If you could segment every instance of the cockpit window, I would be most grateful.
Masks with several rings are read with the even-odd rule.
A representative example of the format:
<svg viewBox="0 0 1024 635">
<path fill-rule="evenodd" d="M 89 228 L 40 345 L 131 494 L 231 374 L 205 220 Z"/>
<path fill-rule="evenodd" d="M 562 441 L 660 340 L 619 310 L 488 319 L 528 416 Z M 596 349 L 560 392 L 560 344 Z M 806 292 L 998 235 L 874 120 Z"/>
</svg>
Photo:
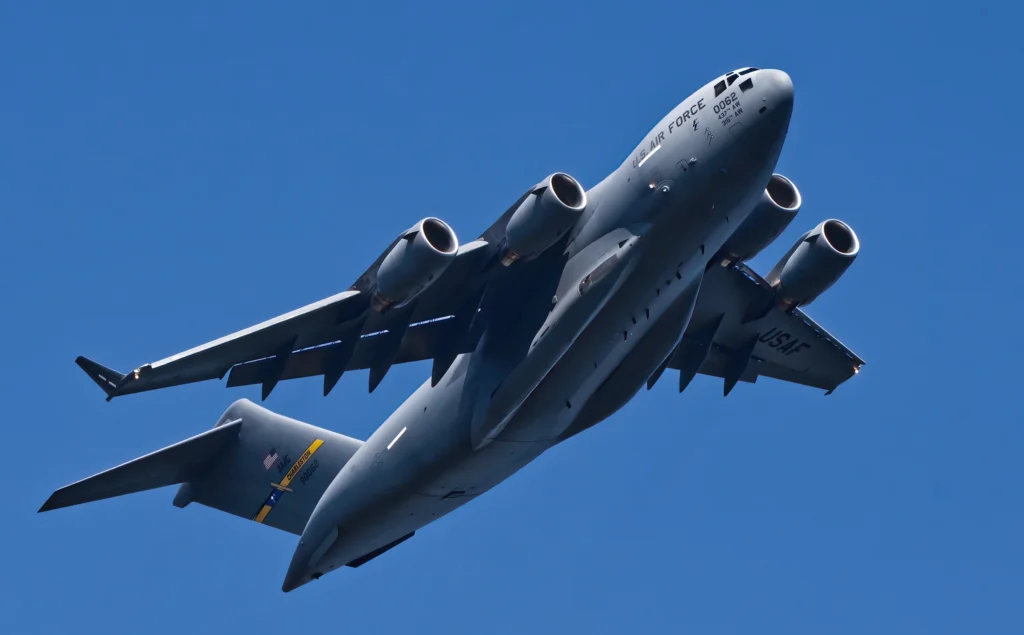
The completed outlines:
<svg viewBox="0 0 1024 635">
<path fill-rule="evenodd" d="M 759 69 L 751 67 L 741 71 L 738 75 L 745 75 L 753 72 L 759 70 Z"/>
<path fill-rule="evenodd" d="M 742 91 L 746 91 L 753 88 L 752 78 L 748 78 L 739 84 Z"/>
<path fill-rule="evenodd" d="M 715 97 L 717 97 L 724 92 L 726 88 L 726 84 L 725 80 L 723 80 L 718 82 L 715 86 Z"/>
<path fill-rule="evenodd" d="M 728 85 L 732 85 L 738 78 L 737 74 L 731 73 L 727 75 Z"/>
</svg>

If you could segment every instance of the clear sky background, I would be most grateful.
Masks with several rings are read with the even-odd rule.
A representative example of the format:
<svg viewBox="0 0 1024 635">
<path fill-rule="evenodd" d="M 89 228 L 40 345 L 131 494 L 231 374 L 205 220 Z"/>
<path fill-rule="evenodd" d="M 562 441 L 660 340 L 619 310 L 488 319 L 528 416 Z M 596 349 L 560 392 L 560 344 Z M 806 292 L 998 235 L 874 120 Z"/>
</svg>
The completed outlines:
<svg viewBox="0 0 1024 635">
<path fill-rule="evenodd" d="M 6 473 L 0 527 L 0 632 L 7 633 L 741 633 L 1024 633 L 1024 418 L 1021 414 L 1021 146 L 1021 10 L 1017 3 L 737 2 L 297 3 L 86 3 L 0 2 L 0 329 L 4 337 L 2 455 Z M 608 421 L 550 452 L 505 483 L 364 568 L 336 573 L 288 595 L 279 590 L 296 537 L 200 506 L 175 509 L 170 488 L 39 515 L 35 511 L 53 489 L 209 428 L 234 398 L 259 398 L 258 388 L 228 390 L 214 381 L 109 402 L 72 361 L 80 353 L 125 371 L 345 289 L 398 233 L 425 215 L 440 215 L 466 240 L 475 237 L 528 186 L 559 169 L 590 186 L 616 167 L 664 113 L 717 74 L 747 65 L 786 69 L 796 82 L 796 110 L 778 170 L 795 180 L 805 197 L 801 217 L 753 265 L 765 272 L 802 231 L 831 216 L 850 222 L 864 243 L 856 266 L 807 312 L 868 361 L 862 373 L 831 395 L 770 380 L 741 385 L 725 400 L 720 380 L 699 377 L 682 396 L 665 380 Z M 316 379 L 282 383 L 266 404 L 276 411 L 357 437 L 366 438 L 430 371 L 422 363 L 394 368 L 374 395 L 367 395 L 365 371 L 347 376 L 326 400 Z"/>
</svg>

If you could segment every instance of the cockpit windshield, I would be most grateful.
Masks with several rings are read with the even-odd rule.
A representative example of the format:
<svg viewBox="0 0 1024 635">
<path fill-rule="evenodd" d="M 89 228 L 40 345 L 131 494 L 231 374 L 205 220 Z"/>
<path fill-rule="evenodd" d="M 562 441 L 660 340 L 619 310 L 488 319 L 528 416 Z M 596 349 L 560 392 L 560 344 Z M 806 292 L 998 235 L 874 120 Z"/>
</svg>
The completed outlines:
<svg viewBox="0 0 1024 635">
<path fill-rule="evenodd" d="M 739 77 L 760 70 L 760 69 L 752 67 L 747 67 L 747 68 L 735 70 L 727 74 L 724 79 L 715 84 L 715 95 L 716 97 L 723 93 L 727 87 L 732 85 Z M 744 90 L 748 90 L 752 86 L 744 82 L 745 87 Z"/>
</svg>

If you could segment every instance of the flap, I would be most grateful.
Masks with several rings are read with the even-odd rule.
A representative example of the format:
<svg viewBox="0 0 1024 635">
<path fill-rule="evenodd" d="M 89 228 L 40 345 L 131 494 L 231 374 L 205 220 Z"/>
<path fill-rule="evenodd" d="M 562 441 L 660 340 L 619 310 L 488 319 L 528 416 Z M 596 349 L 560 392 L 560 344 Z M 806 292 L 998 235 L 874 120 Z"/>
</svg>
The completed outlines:
<svg viewBox="0 0 1024 635">
<path fill-rule="evenodd" d="M 342 340 L 291 353 L 280 371 L 276 358 L 269 358 L 237 365 L 231 371 L 227 381 L 227 387 L 263 384 L 279 375 L 279 380 L 285 380 L 323 375 L 328 371 L 330 360 L 346 345 Z M 394 357 L 393 363 L 398 364 L 433 359 L 442 353 L 450 351 L 456 355 L 473 351 L 480 334 L 479 321 L 468 337 L 460 338 L 459 326 L 451 317 L 410 326 L 401 341 L 400 347 Z M 344 370 L 370 369 L 380 357 L 386 344 L 381 333 L 360 337 Z M 450 343 L 457 340 L 458 345 L 453 349 L 449 347 Z"/>
</svg>

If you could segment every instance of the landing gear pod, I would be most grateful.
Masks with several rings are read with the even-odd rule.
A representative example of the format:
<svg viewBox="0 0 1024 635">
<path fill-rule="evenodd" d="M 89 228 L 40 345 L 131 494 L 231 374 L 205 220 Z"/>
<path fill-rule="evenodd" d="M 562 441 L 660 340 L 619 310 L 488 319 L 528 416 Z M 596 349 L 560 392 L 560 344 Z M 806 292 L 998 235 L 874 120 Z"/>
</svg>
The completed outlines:
<svg viewBox="0 0 1024 635">
<path fill-rule="evenodd" d="M 506 227 L 506 249 L 501 263 L 506 267 L 519 259 L 528 260 L 540 254 L 557 242 L 577 221 L 587 205 L 586 193 L 580 184 L 568 174 L 556 173 L 549 176 L 529 194 L 512 215 Z"/>
<path fill-rule="evenodd" d="M 406 304 L 420 294 L 441 275 L 454 259 L 459 247 L 458 239 L 452 229 L 440 219 L 427 217 L 402 234 L 400 238 L 381 263 L 377 271 L 377 284 L 372 296 L 372 306 L 377 312 L 382 312 L 392 306 Z"/>
</svg>

